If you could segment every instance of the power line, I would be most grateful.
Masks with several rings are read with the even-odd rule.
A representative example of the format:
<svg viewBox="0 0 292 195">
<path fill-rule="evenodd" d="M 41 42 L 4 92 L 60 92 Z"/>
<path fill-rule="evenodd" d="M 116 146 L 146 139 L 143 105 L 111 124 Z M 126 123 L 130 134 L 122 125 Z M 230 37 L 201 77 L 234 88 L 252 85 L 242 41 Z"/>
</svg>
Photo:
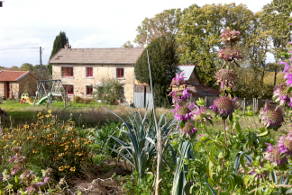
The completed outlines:
<svg viewBox="0 0 292 195">
<path fill-rule="evenodd" d="M 39 47 L 25 47 L 21 48 L 0 48 L 0 51 L 14 50 L 24 50 L 35 49 L 39 49 Z"/>
</svg>

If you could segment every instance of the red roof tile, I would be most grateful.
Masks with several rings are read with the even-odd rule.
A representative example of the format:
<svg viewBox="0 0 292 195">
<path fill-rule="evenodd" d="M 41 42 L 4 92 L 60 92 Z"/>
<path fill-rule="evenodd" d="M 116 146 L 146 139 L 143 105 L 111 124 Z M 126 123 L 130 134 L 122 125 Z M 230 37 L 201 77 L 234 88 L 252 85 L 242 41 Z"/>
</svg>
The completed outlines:
<svg viewBox="0 0 292 195">
<path fill-rule="evenodd" d="M 0 82 L 10 81 L 9 82 L 17 81 L 30 72 L 26 71 L 14 71 L 4 70 L 0 70 Z"/>
</svg>

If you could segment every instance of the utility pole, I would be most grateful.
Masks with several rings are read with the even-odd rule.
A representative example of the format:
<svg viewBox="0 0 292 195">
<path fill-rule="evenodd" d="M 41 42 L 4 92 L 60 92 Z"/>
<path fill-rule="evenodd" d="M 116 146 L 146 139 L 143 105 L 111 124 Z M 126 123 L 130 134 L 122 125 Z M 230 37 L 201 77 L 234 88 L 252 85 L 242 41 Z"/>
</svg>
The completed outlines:
<svg viewBox="0 0 292 195">
<path fill-rule="evenodd" d="M 39 50 L 39 54 L 40 56 L 39 55 L 40 59 L 40 65 L 42 65 L 42 47 L 40 45 Z"/>
</svg>

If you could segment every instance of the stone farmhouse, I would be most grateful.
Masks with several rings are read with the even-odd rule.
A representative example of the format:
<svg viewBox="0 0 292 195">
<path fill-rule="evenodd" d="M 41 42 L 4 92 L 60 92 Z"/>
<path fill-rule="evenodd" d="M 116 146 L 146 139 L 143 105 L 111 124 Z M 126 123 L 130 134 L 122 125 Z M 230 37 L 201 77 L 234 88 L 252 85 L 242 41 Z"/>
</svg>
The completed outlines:
<svg viewBox="0 0 292 195">
<path fill-rule="evenodd" d="M 124 92 L 125 102 L 129 104 L 133 103 L 135 79 L 134 70 L 134 66 L 137 60 L 143 52 L 143 48 L 69 48 L 67 47 L 60 50 L 57 54 L 53 56 L 49 62 L 52 66 L 52 79 L 60 79 L 70 99 L 76 96 L 84 98 L 93 98 L 94 86 L 101 84 L 102 80 L 107 79 L 116 79 L 123 84 Z"/>
<path fill-rule="evenodd" d="M 35 93 L 37 84 L 37 80 L 33 74 L 32 74 L 28 71 L 20 71 L 4 70 L 0 70 L 0 98 L 8 99 L 12 99 L 16 98 L 16 99 L 20 98 L 21 94 L 25 92 L 29 94 L 31 96 L 35 96 Z"/>
</svg>

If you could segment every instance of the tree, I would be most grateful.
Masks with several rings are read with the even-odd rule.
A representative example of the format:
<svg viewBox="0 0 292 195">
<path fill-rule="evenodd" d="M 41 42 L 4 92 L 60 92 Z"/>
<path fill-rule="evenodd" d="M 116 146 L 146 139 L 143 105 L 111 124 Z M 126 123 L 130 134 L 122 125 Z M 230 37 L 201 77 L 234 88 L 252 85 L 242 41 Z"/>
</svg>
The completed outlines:
<svg viewBox="0 0 292 195">
<path fill-rule="evenodd" d="M 51 76 L 50 71 L 48 66 L 40 65 L 36 65 L 33 67 L 32 74 L 39 80 L 47 80 L 51 79 Z"/>
<path fill-rule="evenodd" d="M 265 5 L 263 9 L 263 22 L 267 29 L 271 30 L 271 36 L 273 45 L 273 49 L 272 51 L 276 59 L 277 60 L 281 59 L 282 55 L 280 54 L 287 52 L 287 51 L 286 47 L 288 42 L 291 41 L 291 25 L 288 24 L 292 22 L 291 12 L 292 14 L 292 7 L 291 0 L 274 0 L 269 4 Z"/>
<path fill-rule="evenodd" d="M 61 31 L 56 37 L 53 44 L 53 48 L 51 53 L 50 60 L 60 49 L 65 47 L 65 45 L 69 44 L 69 41 L 65 33 Z M 52 73 L 52 67 L 50 64 L 48 65 L 50 73 Z"/>
<path fill-rule="evenodd" d="M 128 41 L 124 43 L 122 47 L 125 48 L 134 48 L 134 46 L 132 42 L 130 41 Z"/>
<path fill-rule="evenodd" d="M 20 69 L 26 71 L 33 71 L 34 67 L 32 64 L 28 63 L 25 63 L 21 65 Z"/>
<path fill-rule="evenodd" d="M 177 68 L 176 66 L 178 61 L 176 54 L 176 46 L 174 38 L 171 36 L 164 36 L 156 39 L 150 43 L 148 47 L 144 51 L 138 60 L 135 66 L 135 75 L 138 81 L 149 84 L 150 83 L 149 76 L 148 66 L 147 51 L 148 49 L 152 73 L 153 86 L 154 90 L 155 100 L 155 105 L 159 106 L 168 105 L 169 103 L 169 99 L 167 93 L 169 87 L 172 79 L 175 75 Z"/>
<path fill-rule="evenodd" d="M 182 64 L 196 64 L 196 72 L 201 83 L 212 87 L 215 83 L 214 74 L 217 68 L 221 63 L 217 56 L 218 50 L 222 47 L 222 43 L 220 41 L 220 34 L 222 30 L 228 27 L 241 32 L 241 38 L 240 45 L 246 45 L 246 39 L 249 35 L 249 31 L 251 27 L 252 18 L 254 17 L 253 12 L 243 5 L 228 4 L 224 5 L 216 5 L 206 5 L 202 7 L 195 5 L 191 6 L 185 10 L 183 15 L 180 20 L 179 30 L 176 36 L 178 44 L 178 53 L 180 57 L 179 61 Z"/>
<path fill-rule="evenodd" d="M 136 37 L 135 42 L 140 46 L 141 46 L 145 45 L 147 36 L 148 36 L 148 42 L 150 42 L 162 36 L 167 36 L 168 34 L 173 35 L 177 33 L 179 25 L 181 14 L 182 14 L 180 9 L 169 9 L 171 10 L 166 10 L 156 15 L 152 18 L 145 18 L 140 26 L 138 26 L 137 31 L 138 33 Z"/>
</svg>

